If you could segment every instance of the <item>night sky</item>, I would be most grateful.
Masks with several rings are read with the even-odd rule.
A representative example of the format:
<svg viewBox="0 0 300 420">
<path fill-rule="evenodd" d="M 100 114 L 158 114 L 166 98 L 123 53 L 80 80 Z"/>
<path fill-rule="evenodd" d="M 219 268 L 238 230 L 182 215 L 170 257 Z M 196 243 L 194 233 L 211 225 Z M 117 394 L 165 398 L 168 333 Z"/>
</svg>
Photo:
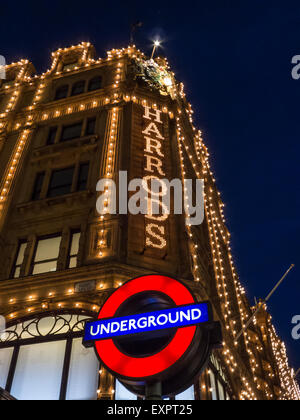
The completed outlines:
<svg viewBox="0 0 300 420">
<path fill-rule="evenodd" d="M 60 47 L 65 47 L 85 41 L 93 42 L 99 56 L 104 57 L 108 49 L 129 46 L 129 24 L 141 20 L 144 24 L 136 36 L 136 45 L 149 54 L 153 40 L 158 37 L 163 43 L 162 53 L 167 56 L 178 79 L 184 82 L 187 95 L 194 108 L 197 126 L 203 131 L 203 136 L 211 154 L 211 161 L 226 208 L 226 217 L 232 236 L 233 252 L 239 275 L 251 302 L 254 297 L 265 297 L 291 264 L 295 263 L 296 267 L 270 302 L 269 308 L 279 333 L 287 344 L 289 356 L 295 368 L 300 367 L 300 342 L 291 339 L 291 318 L 300 313 L 300 261 L 299 248 L 300 226 L 299 215 L 300 211 L 299 190 L 300 120 L 299 116 L 300 82 L 291 79 L 292 57 L 300 54 L 300 1 L 239 0 L 179 1 L 160 2 L 140 1 L 39 1 L 5 2 L 1 5 L 0 52 L 9 62 L 28 57 L 40 73 L 50 66 L 50 53 Z"/>
</svg>

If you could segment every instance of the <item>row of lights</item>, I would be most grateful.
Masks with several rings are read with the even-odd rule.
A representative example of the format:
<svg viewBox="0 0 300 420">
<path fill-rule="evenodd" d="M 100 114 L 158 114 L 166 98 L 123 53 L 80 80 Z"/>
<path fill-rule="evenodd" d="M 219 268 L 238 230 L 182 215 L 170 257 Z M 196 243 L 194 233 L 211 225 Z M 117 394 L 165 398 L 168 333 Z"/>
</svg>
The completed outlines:
<svg viewBox="0 0 300 420">
<path fill-rule="evenodd" d="M 40 300 L 42 309 L 48 309 L 52 299 L 58 294 L 54 291 L 50 291 L 47 295 L 46 297 L 42 298 L 32 295 L 28 296 L 26 300 L 28 302 L 32 302 Z M 14 297 L 10 298 L 9 298 L 8 302 L 10 305 L 14 305 L 18 303 L 18 300 Z M 26 310 L 26 312 L 30 313 L 38 309 L 40 307 L 32 307 L 32 305 L 30 305 Z M 65 293 L 66 296 L 71 296 L 75 293 L 74 289 L 68 289 Z M 86 305 L 87 304 L 78 302 L 73 305 L 77 308 L 79 308 Z M 17 314 L 15 313 L 11 313 L 7 318 L 11 319 L 15 318 Z M 102 283 L 96 288 L 102 291 L 105 287 L 103 283 Z M 63 303 L 57 303 L 56 305 L 59 309 L 63 309 L 64 305 Z M 94 311 L 98 311 L 100 306 L 94 305 L 93 304 L 92 309 Z M 67 307 L 69 307 L 69 303 L 67 301 Z M 47 302 L 44 300 L 48 298 Z M 120 286 L 121 282 L 119 285 Z"/>
<path fill-rule="evenodd" d="M 41 309 L 46 309 L 48 310 L 50 306 L 48 302 L 44 302 L 39 306 L 32 306 L 27 308 L 25 312 L 30 313 L 38 311 Z M 64 304 L 67 309 L 70 309 L 70 305 L 69 301 L 64 303 L 59 303 L 54 306 L 59 309 L 64 309 Z M 78 303 L 74 303 L 74 307 L 77 308 L 83 308 L 90 307 L 90 305 L 88 305 L 84 302 L 76 302 Z M 12 314 L 8 315 L 8 319 L 12 320 L 13 319 L 20 316 L 20 314 L 18 313 L 10 313 Z M 96 305 L 92 305 L 91 307 L 92 311 L 97 312 L 98 312 L 100 308 Z"/>
<path fill-rule="evenodd" d="M 42 111 L 39 115 L 37 112 L 34 116 L 32 113 L 28 116 L 26 124 L 32 124 L 34 120 L 37 123 L 62 117 L 63 116 L 85 111 L 91 109 L 110 104 L 115 104 L 123 100 L 126 102 L 131 102 L 143 104 L 145 103 L 149 104 L 150 103 L 135 96 L 132 96 L 126 93 L 122 94 L 122 95 L 114 93 L 111 97 L 107 97 L 99 98 L 80 103 L 80 104 L 69 105 L 65 107 L 61 107 L 49 112 Z M 169 113 L 170 118 L 173 118 L 173 113 L 168 111 L 168 107 L 162 107 L 162 111 L 165 113 Z M 18 130 L 22 125 L 20 121 L 15 123 L 14 129 Z M 149 105 L 155 109 L 156 105 L 154 102 Z M 31 107 L 30 112 L 34 109 Z"/>
<path fill-rule="evenodd" d="M 300 388 L 295 379 L 291 370 L 289 366 L 288 361 L 285 344 L 278 338 L 277 334 L 273 325 L 269 321 L 269 332 L 271 339 L 271 343 L 273 350 L 273 352 L 276 358 L 279 371 L 279 375 L 282 389 L 285 391 L 282 399 L 287 399 L 300 400 Z"/>
<path fill-rule="evenodd" d="M 10 191 L 16 174 L 18 165 L 23 155 L 26 145 L 29 140 L 31 130 L 29 128 L 25 128 L 20 134 L 14 150 L 10 161 L 7 168 L 5 177 L 1 186 L 0 193 L 0 218 L 4 210 L 4 204 L 7 200 Z M 39 85 L 34 97 L 33 102 L 29 109 L 30 111 L 29 115 L 27 115 L 25 126 L 30 127 L 33 123 L 33 112 L 38 105 L 42 98 L 42 95 L 46 86 L 45 82 L 41 82 Z"/>
<path fill-rule="evenodd" d="M 32 304 L 34 301 L 40 301 L 42 309 L 48 309 L 50 304 L 52 304 L 52 299 L 54 299 L 57 295 L 62 296 L 62 292 L 50 291 L 46 296 L 41 298 L 35 295 L 31 295 L 26 298 L 26 302 L 31 303 L 26 309 L 26 312 L 30 313 L 39 309 L 41 307 L 34 306 L 33 308 Z M 18 301 L 18 298 L 12 297 L 7 300 L 9 305 L 23 304 L 23 301 Z M 65 304 L 67 309 L 70 307 L 69 300 L 64 303 L 60 302 L 60 303 L 55 304 L 59 309 L 63 309 Z M 74 288 L 70 288 L 65 292 L 65 296 L 71 296 L 75 294 Z M 83 302 L 77 302 L 73 304 L 77 308 L 88 306 L 90 306 Z M 97 286 L 97 290 L 104 290 L 105 286 L 102 282 Z M 92 305 L 92 311 L 98 311 L 100 309 L 98 305 Z M 17 313 L 10 313 L 7 318 L 12 319 L 16 317 Z M 123 282 L 118 282 L 116 287 L 121 287 L 123 284 Z"/>
<path fill-rule="evenodd" d="M 109 113 L 109 118 L 110 118 L 108 131 L 106 140 L 108 145 L 105 169 L 105 175 L 106 179 L 112 179 L 114 175 L 115 156 L 116 150 L 116 145 L 118 134 L 119 116 L 120 112 L 118 108 L 113 108 Z M 106 245 L 105 238 L 105 230 L 101 228 L 100 234 L 100 238 L 98 242 L 99 253 L 99 257 L 103 257 L 103 251 Z M 109 192 L 110 192 L 108 183 L 104 192 L 106 197 L 104 203 L 104 214 L 107 209 L 107 214 L 109 211 L 108 209 L 110 204 L 109 199 L 110 201 Z M 100 221 L 104 223 L 105 217 L 103 213 L 100 217 Z"/>
</svg>

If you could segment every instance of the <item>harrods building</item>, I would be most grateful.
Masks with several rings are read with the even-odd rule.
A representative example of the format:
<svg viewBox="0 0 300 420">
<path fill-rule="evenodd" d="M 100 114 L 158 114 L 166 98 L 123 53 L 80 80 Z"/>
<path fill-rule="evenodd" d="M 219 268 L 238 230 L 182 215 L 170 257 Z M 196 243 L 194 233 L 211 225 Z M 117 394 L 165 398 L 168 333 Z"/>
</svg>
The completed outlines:
<svg viewBox="0 0 300 420">
<path fill-rule="evenodd" d="M 85 348 L 82 344 L 84 321 L 95 317 L 108 296 L 126 281 L 141 275 L 159 273 L 180 279 L 192 289 L 199 300 L 212 302 L 215 317 L 222 325 L 224 344 L 223 349 L 215 350 L 207 367 L 191 388 L 182 394 L 168 396 L 173 400 L 295 400 L 300 398 L 300 393 L 288 361 L 285 346 L 277 335 L 266 307 L 260 312 L 255 321 L 237 342 L 235 338 L 253 312 L 236 272 L 230 246 L 230 236 L 225 223 L 222 200 L 209 165 L 209 155 L 200 132 L 193 126 L 193 111 L 185 96 L 183 85 L 177 81 L 166 60 L 161 58 L 151 60 L 133 46 L 126 49 L 109 51 L 106 58 L 98 58 L 94 48 L 89 42 L 53 52 L 49 71 L 38 76 L 31 61 L 23 60 L 6 66 L 6 79 L 0 81 L 0 314 L 6 318 L 6 330 L 0 335 L 0 399 L 94 400 L 99 399 L 133 400 L 138 398 L 127 390 L 101 366 L 92 348 Z M 100 192 L 96 190 L 98 181 L 105 178 L 119 182 L 119 171 L 127 171 L 129 181 L 135 178 L 203 179 L 205 183 L 205 219 L 201 225 L 188 225 L 184 214 L 159 217 L 116 213 L 101 215 L 96 207 Z M 145 130 L 150 120 L 152 124 L 152 134 Z M 109 206 L 109 194 L 103 205 Z"/>
</svg>

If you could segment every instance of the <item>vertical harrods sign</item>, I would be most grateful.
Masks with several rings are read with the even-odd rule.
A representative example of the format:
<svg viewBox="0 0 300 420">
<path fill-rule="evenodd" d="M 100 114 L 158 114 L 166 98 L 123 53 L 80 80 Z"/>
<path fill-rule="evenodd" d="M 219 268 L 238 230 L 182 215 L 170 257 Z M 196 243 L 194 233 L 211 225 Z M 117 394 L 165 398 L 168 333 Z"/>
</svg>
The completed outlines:
<svg viewBox="0 0 300 420">
<path fill-rule="evenodd" d="M 163 135 L 163 130 L 162 111 L 153 109 L 145 105 L 144 108 L 144 114 L 143 116 L 146 126 L 142 133 L 144 138 L 145 146 L 144 150 L 145 166 L 145 174 L 144 179 L 148 194 L 151 194 L 153 198 L 151 202 L 148 200 L 148 215 L 145 216 L 146 222 L 145 220 L 146 247 L 158 249 L 165 249 L 167 246 L 167 239 L 166 234 L 167 230 L 166 226 L 169 215 L 165 214 L 161 211 L 159 215 L 152 215 L 152 206 L 156 204 L 163 210 L 163 204 L 161 200 L 164 193 L 163 188 L 162 191 L 155 193 L 151 187 L 152 180 L 159 180 L 166 178 L 165 165 L 165 143 L 166 139 Z M 160 181 L 162 186 L 164 184 Z"/>
</svg>

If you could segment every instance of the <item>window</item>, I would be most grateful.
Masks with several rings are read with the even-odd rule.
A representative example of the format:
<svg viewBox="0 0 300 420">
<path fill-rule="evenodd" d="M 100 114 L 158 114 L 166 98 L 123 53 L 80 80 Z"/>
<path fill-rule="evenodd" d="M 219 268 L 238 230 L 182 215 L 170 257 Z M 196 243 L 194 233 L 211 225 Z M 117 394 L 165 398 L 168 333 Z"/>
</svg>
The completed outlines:
<svg viewBox="0 0 300 420">
<path fill-rule="evenodd" d="M 183 393 L 176 395 L 175 399 L 178 400 L 195 400 L 195 395 L 194 386 L 191 387 L 183 392 Z"/>
<path fill-rule="evenodd" d="M 7 333 L 14 338 L 8 341 L 0 338 L 0 386 L 13 396 L 19 400 L 96 400 L 99 377 L 99 362 L 92 348 L 86 349 L 82 343 L 83 332 L 85 321 L 89 320 L 90 316 L 74 313 L 70 314 L 57 314 L 45 315 L 31 319 L 8 328 Z M 7 384 L 9 373 L 12 373 L 11 384 Z M 19 350 L 12 357 L 17 346 Z M 14 334 L 8 331 L 18 331 Z M 32 336 L 28 331 L 34 331 Z"/>
<path fill-rule="evenodd" d="M 82 122 L 79 122 L 74 124 L 66 126 L 63 127 L 61 138 L 61 141 L 66 141 L 81 137 L 82 129 Z"/>
<path fill-rule="evenodd" d="M 225 399 L 226 401 L 224 390 L 224 388 L 220 381 L 218 379 L 217 384 L 218 382 L 219 399 L 220 400 L 224 401 Z"/>
<path fill-rule="evenodd" d="M 73 231 L 71 235 L 71 239 L 69 255 L 69 260 L 68 267 L 71 268 L 76 268 L 77 266 L 77 258 L 79 250 L 79 246 L 81 233 L 80 231 Z"/>
<path fill-rule="evenodd" d="M 47 194 L 47 198 L 51 198 L 66 195 L 76 191 L 85 191 L 87 188 L 88 179 L 89 171 L 89 163 L 82 163 L 75 167 L 75 166 L 70 167 L 56 170 L 53 171 L 51 176 Z M 39 183 L 37 186 L 37 191 L 38 191 Z M 38 192 L 36 193 L 38 196 Z"/>
<path fill-rule="evenodd" d="M 136 395 L 132 393 L 126 388 L 117 380 L 116 381 L 116 386 L 115 399 L 119 401 L 125 400 L 129 401 L 132 400 L 136 400 L 138 399 Z"/>
<path fill-rule="evenodd" d="M 88 119 L 86 129 L 86 133 L 84 134 L 88 135 L 92 135 L 95 134 L 96 122 L 96 117 Z"/>
<path fill-rule="evenodd" d="M 44 238 L 40 238 L 37 242 L 35 254 L 33 260 L 32 273 L 33 275 L 57 271 L 57 263 L 59 255 L 61 239 L 62 239 L 61 235 L 55 235 L 55 236 Z"/>
<path fill-rule="evenodd" d="M 37 174 L 36 178 L 32 195 L 32 201 L 35 201 L 40 199 L 40 197 L 42 189 L 45 176 L 45 172 L 42 172 Z"/>
<path fill-rule="evenodd" d="M 85 87 L 85 81 L 79 81 L 74 84 L 72 88 L 72 92 L 71 95 L 73 96 L 78 95 L 84 93 Z"/>
<path fill-rule="evenodd" d="M 17 399 L 24 400 L 30 400 L 34 397 L 34 400 L 58 400 L 60 391 L 61 375 L 63 367 L 66 345 L 66 341 L 56 341 L 54 342 L 44 343 L 21 346 L 19 352 L 13 384 L 11 392 Z"/>
<path fill-rule="evenodd" d="M 55 100 L 58 100 L 66 98 L 68 94 L 68 89 L 69 89 L 68 85 L 66 85 L 59 87 L 56 91 Z"/>
<path fill-rule="evenodd" d="M 47 141 L 47 145 L 51 145 L 55 143 L 56 136 L 57 132 L 57 127 L 54 127 L 50 128 L 48 135 Z"/>
<path fill-rule="evenodd" d="M 73 340 L 72 347 L 68 383 L 66 396 L 66 400 L 95 400 L 98 386 L 99 374 L 99 364 L 93 348 L 84 348 L 82 342 L 82 338 L 77 338 Z"/>
<path fill-rule="evenodd" d="M 210 368 L 209 372 L 210 384 L 211 388 L 212 400 L 214 401 L 218 400 L 217 393 L 216 385 L 216 381 L 215 376 L 212 370 Z"/>
<path fill-rule="evenodd" d="M 15 278 L 19 278 L 20 276 L 21 268 L 24 260 L 25 252 L 27 246 L 27 242 L 26 241 L 22 241 L 19 243 L 18 250 L 16 260 L 13 271 L 13 273 L 12 277 Z"/>
<path fill-rule="evenodd" d="M 8 375 L 9 371 L 9 367 L 12 359 L 13 352 L 13 348 L 5 348 L 0 350 L 0 387 L 5 388 Z"/>
<path fill-rule="evenodd" d="M 102 79 L 101 75 L 90 80 L 88 87 L 88 91 L 92 91 L 96 90 L 101 89 L 102 85 Z"/>
<path fill-rule="evenodd" d="M 69 167 L 71 168 L 67 168 L 53 171 L 52 174 L 47 195 L 48 198 L 64 195 L 71 193 L 72 189 L 73 178 L 75 169 L 75 167 Z"/>
</svg>

